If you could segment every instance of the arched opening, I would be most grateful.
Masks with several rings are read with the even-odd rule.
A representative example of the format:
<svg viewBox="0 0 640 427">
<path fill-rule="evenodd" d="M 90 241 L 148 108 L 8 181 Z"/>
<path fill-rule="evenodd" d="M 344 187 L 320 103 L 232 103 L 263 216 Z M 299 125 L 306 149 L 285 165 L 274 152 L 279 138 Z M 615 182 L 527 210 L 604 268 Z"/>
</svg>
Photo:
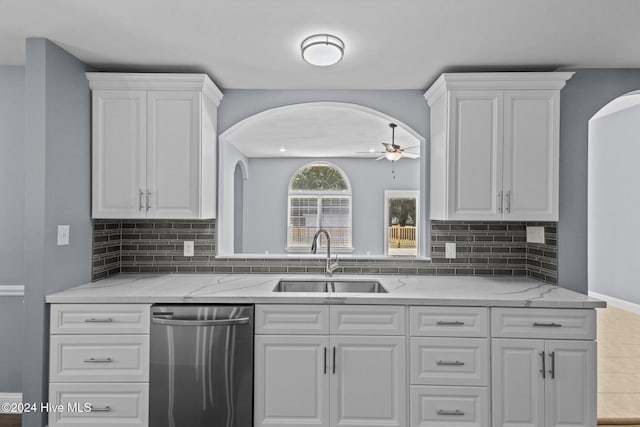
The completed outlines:
<svg viewBox="0 0 640 427">
<path fill-rule="evenodd" d="M 610 102 L 589 120 L 588 177 L 588 281 L 589 293 L 595 296 L 620 302 L 621 306 L 637 311 L 640 306 L 640 285 L 637 280 L 637 265 L 640 252 L 637 248 L 637 242 L 640 238 L 640 229 L 637 224 L 637 214 L 640 210 L 640 193 L 637 188 L 637 184 L 640 180 L 640 169 L 637 164 L 640 157 L 640 90 L 622 96 Z"/>
<path fill-rule="evenodd" d="M 290 253 L 310 253 L 305 238 L 292 245 L 291 202 L 298 203 L 303 195 L 293 196 L 290 180 L 301 169 L 313 163 L 331 164 L 347 176 L 352 199 L 347 203 L 343 195 L 316 199 L 317 223 L 327 229 L 329 219 L 345 223 L 347 216 L 353 218 L 351 231 L 342 233 L 348 227 L 336 226 L 335 237 L 332 233 L 332 249 L 347 252 L 352 256 L 385 256 L 385 190 L 419 191 L 424 188 L 426 162 L 424 158 L 425 139 L 401 121 L 375 110 L 360 105 L 338 102 L 310 102 L 273 108 L 243 119 L 222 133 L 219 138 L 218 255 L 286 256 Z M 396 124 L 394 142 L 406 149 L 407 155 L 394 162 L 384 155 L 385 143 L 391 142 L 390 122 Z M 242 207 L 236 205 L 240 199 L 236 192 L 236 163 L 241 161 L 250 177 L 243 182 Z M 335 211 L 321 220 L 322 209 Z M 297 227 L 306 229 L 302 234 L 311 233 L 312 227 Z M 337 234 L 344 236 L 341 250 Z M 423 214 L 419 222 L 427 221 Z M 421 242 L 427 238 L 420 234 Z M 227 207 L 232 203 L 233 212 Z"/>
</svg>

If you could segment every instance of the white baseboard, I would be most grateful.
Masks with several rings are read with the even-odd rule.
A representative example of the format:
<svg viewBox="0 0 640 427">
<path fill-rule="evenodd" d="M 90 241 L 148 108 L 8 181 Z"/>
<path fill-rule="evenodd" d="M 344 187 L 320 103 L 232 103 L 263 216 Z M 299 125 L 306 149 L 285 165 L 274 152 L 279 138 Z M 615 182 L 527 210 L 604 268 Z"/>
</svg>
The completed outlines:
<svg viewBox="0 0 640 427">
<path fill-rule="evenodd" d="M 22 394 L 20 393 L 4 393 L 0 392 L 0 409 L 0 413 L 4 413 L 4 412 L 1 407 L 3 403 L 17 404 L 22 402 Z M 20 413 L 18 412 L 11 412 L 14 413 Z"/>
<path fill-rule="evenodd" d="M 24 286 L 22 285 L 0 285 L 0 296 L 24 296 Z"/>
<path fill-rule="evenodd" d="M 588 293 L 589 296 L 599 299 L 604 300 L 609 304 L 618 308 L 623 309 L 640 315 L 640 304 L 638 304 L 599 293 L 590 291 Z"/>
</svg>

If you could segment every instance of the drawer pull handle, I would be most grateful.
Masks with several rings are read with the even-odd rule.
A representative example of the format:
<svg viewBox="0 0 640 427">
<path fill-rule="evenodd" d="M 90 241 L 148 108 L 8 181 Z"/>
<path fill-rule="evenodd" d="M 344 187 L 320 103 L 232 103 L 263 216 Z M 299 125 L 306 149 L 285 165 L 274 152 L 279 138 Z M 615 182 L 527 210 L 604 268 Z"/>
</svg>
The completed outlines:
<svg viewBox="0 0 640 427">
<path fill-rule="evenodd" d="M 562 324 L 557 323 L 553 322 L 534 322 L 533 325 L 535 327 L 562 327 Z"/>
<path fill-rule="evenodd" d="M 85 363 L 110 363 L 113 361 L 110 357 L 104 358 L 92 358 L 94 357 L 87 359 L 84 360 Z"/>
<path fill-rule="evenodd" d="M 437 363 L 437 365 L 442 366 L 461 366 L 465 365 L 465 363 L 460 361 L 448 361 L 438 360 Z"/>
<path fill-rule="evenodd" d="M 95 407 L 92 405 L 91 404 L 90 411 L 91 412 L 107 412 L 111 411 L 111 408 L 107 405 L 103 407 Z"/>
<path fill-rule="evenodd" d="M 439 326 L 463 326 L 465 323 L 466 322 L 458 321 L 438 321 L 437 324 Z"/>
<path fill-rule="evenodd" d="M 89 323 L 109 323 L 113 322 L 113 319 L 109 317 L 105 317 L 107 318 L 93 318 L 85 319 L 84 322 Z"/>
<path fill-rule="evenodd" d="M 462 411 L 455 409 L 457 410 L 443 410 L 441 409 L 437 411 L 437 415 L 454 416 L 462 416 L 466 414 Z"/>
</svg>

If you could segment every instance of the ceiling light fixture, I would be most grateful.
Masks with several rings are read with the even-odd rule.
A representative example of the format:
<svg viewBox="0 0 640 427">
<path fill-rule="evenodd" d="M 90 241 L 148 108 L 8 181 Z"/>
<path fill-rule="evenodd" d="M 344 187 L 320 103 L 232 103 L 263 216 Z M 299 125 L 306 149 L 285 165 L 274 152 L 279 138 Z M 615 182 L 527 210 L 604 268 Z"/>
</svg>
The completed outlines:
<svg viewBox="0 0 640 427">
<path fill-rule="evenodd" d="M 403 153 L 402 151 L 388 151 L 384 154 L 387 159 L 391 161 L 396 161 L 400 159 L 402 157 Z"/>
<path fill-rule="evenodd" d="M 336 64 L 342 59 L 344 52 L 344 42 L 337 37 L 327 34 L 318 34 L 305 38 L 301 44 L 301 53 L 304 60 L 309 63 L 316 66 L 328 66 Z"/>
</svg>

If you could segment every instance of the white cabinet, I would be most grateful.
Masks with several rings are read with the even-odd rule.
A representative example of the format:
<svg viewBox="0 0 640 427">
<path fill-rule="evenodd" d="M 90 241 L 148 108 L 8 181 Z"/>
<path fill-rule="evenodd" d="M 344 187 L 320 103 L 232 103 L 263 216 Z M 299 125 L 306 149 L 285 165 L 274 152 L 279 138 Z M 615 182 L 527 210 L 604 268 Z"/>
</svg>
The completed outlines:
<svg viewBox="0 0 640 427">
<path fill-rule="evenodd" d="M 49 414 L 49 426 L 68 426 L 72 425 L 148 427 L 149 337 L 149 304 L 52 304 L 51 311 L 49 401 L 54 405 L 63 405 L 64 411 Z"/>
<path fill-rule="evenodd" d="M 352 336 L 343 335 L 330 337 L 332 352 L 330 384 L 331 394 L 331 426 L 348 426 L 357 427 L 376 426 L 399 427 L 404 426 L 406 407 L 406 361 L 405 357 L 406 340 L 405 336 Z"/>
<path fill-rule="evenodd" d="M 489 367 L 488 309 L 483 307 L 439 307 L 415 306 L 410 308 L 410 346 L 410 417 L 411 427 L 442 426 L 490 427 L 489 381 L 490 376 Z"/>
<path fill-rule="evenodd" d="M 300 425 L 329 426 L 329 368 L 328 364 L 329 336 L 317 335 L 306 336 L 300 335 L 287 336 L 283 335 L 255 335 L 254 410 L 255 425 L 283 426 L 288 425 Z"/>
<path fill-rule="evenodd" d="M 186 74 L 145 74 L 87 73 L 92 91 L 92 157 L 92 218 L 142 218 L 197 219 L 214 218 L 216 210 L 216 147 L 217 108 L 222 95 L 206 75 Z"/>
<path fill-rule="evenodd" d="M 424 95 L 431 109 L 431 128 L 430 205 L 431 219 L 444 220 L 558 220 L 558 208 L 559 107 L 560 90 L 573 73 L 489 73 L 443 74 Z"/>
<path fill-rule="evenodd" d="M 288 426 L 295 425 L 400 427 L 405 425 L 406 413 L 406 338 L 404 334 L 405 307 L 373 306 L 256 305 L 255 371 L 255 426 Z M 295 319 L 299 315 L 300 323 L 297 327 Z"/>
<path fill-rule="evenodd" d="M 541 317 L 535 320 L 537 309 L 492 309 L 497 312 L 506 310 L 512 315 L 509 323 L 509 317 L 497 316 L 498 320 L 493 324 L 492 355 L 492 379 L 493 425 L 497 427 L 517 426 L 522 427 L 554 427 L 558 426 L 591 427 L 596 425 L 596 343 L 591 340 L 577 340 L 561 331 L 568 319 L 584 319 L 583 313 L 591 310 L 544 310 Z M 507 328 L 499 327 L 505 323 L 516 324 L 518 319 L 530 319 L 531 331 L 520 328 L 522 338 L 501 338 L 514 334 Z M 585 325 L 586 332 L 576 331 L 575 337 L 582 338 L 589 333 L 589 327 Z M 540 339 L 541 335 L 551 336 L 556 335 L 564 339 Z M 557 319 L 551 320 L 551 312 L 557 312 Z"/>
</svg>

